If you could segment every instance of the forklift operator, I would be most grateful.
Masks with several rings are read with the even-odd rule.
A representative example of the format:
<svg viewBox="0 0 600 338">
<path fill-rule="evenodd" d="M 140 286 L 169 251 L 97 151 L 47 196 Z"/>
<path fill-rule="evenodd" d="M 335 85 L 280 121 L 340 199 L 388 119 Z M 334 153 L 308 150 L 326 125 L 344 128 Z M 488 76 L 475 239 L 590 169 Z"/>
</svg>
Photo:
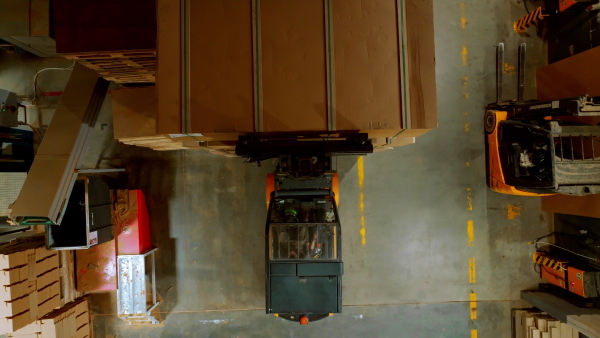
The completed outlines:
<svg viewBox="0 0 600 338">
<path fill-rule="evenodd" d="M 304 227 L 300 228 L 294 225 L 292 225 L 282 230 L 279 235 L 279 258 L 302 259 L 306 259 L 311 258 L 310 253 L 314 252 L 317 245 L 317 232 L 313 233 L 312 239 L 309 244 L 308 228 Z"/>
</svg>

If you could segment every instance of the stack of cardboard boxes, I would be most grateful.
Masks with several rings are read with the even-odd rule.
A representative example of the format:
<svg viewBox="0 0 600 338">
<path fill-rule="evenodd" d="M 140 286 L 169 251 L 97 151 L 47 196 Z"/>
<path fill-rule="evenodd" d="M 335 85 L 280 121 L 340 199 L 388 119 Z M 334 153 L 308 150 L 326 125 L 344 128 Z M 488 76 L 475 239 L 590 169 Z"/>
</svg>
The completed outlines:
<svg viewBox="0 0 600 338">
<path fill-rule="evenodd" d="M 318 132 L 329 138 L 348 131 L 367 133 L 377 150 L 413 143 L 417 137 L 437 126 L 437 110 L 435 76 L 435 54 L 433 30 L 433 8 L 431 0 L 334 1 L 310 0 L 300 3 L 275 0 L 214 2 L 193 2 L 188 12 L 194 14 L 182 19 L 180 7 L 167 0 L 158 0 L 157 79 L 155 87 L 121 89 L 113 91 L 113 112 L 115 137 L 124 143 L 161 150 L 202 148 L 214 153 L 233 155 L 237 136 L 252 133 L 287 133 Z M 183 19 L 189 20 L 185 34 L 181 30 Z"/>
<path fill-rule="evenodd" d="M 514 338 L 579 338 L 579 332 L 565 323 L 563 323 L 541 311 L 534 309 L 516 309 L 514 312 Z"/>
<path fill-rule="evenodd" d="M 9 243 L 0 246 L 0 276 L 4 290 L 0 295 L 0 333 L 10 333 L 20 329 L 45 315 L 60 306 L 60 282 L 58 253 L 54 251 L 48 251 L 43 247 L 44 241 L 43 236 Z"/>
<path fill-rule="evenodd" d="M 9 337 L 20 338 L 85 338 L 91 336 L 91 328 L 89 304 L 87 298 L 81 298 L 67 304 L 61 308 L 54 311 L 21 329 L 13 333 L 8 335 Z"/>
</svg>

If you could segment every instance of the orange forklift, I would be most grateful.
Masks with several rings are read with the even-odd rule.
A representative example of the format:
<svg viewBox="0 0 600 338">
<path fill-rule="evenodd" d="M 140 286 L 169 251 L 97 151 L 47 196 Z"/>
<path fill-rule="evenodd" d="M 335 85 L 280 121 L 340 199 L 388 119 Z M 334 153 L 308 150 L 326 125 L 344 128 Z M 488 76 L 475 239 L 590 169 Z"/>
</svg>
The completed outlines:
<svg viewBox="0 0 600 338">
<path fill-rule="evenodd" d="M 545 102 L 523 100 L 524 80 L 525 44 L 519 45 L 518 82 L 518 99 L 504 101 L 502 94 L 502 69 L 504 62 L 504 46 L 501 42 L 497 48 L 497 101 L 487 106 L 484 118 L 484 127 L 486 135 L 487 183 L 491 190 L 500 193 L 527 196 L 542 196 L 555 194 L 582 195 L 600 193 L 600 126 L 574 122 L 569 117 L 600 116 L 600 104 L 587 96 L 583 96 Z"/>
<path fill-rule="evenodd" d="M 301 135 L 279 134 L 258 134 L 239 137 L 236 147 L 236 154 L 246 158 L 248 162 L 260 164 L 262 160 L 277 158 L 278 162 L 275 172 L 267 175 L 267 202 L 268 208 L 265 235 L 265 267 L 266 313 L 304 325 L 342 312 L 342 277 L 343 273 L 341 227 L 337 209 L 338 187 L 338 176 L 332 164 L 332 157 L 338 155 L 364 155 L 373 152 L 373 146 L 366 134 L 354 132 L 336 132 L 336 136 L 307 133 Z"/>
</svg>

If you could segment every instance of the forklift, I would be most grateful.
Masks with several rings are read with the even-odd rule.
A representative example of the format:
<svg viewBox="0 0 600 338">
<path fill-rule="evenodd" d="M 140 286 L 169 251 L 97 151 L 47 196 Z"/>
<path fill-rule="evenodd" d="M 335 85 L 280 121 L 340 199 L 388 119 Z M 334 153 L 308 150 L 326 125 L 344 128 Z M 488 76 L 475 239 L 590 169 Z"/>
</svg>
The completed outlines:
<svg viewBox="0 0 600 338">
<path fill-rule="evenodd" d="M 267 175 L 266 191 L 268 208 L 265 233 L 265 263 L 266 313 L 304 325 L 342 312 L 342 278 L 343 272 L 341 226 L 337 208 L 338 196 L 338 176 L 332 164 L 332 157 L 339 155 L 364 155 L 373 152 L 373 146 L 366 133 L 344 132 L 335 134 L 305 133 L 301 135 L 277 134 L 257 134 L 239 137 L 236 147 L 236 154 L 246 158 L 248 162 L 260 165 L 261 161 L 276 158 L 278 163 L 274 172 Z"/>
<path fill-rule="evenodd" d="M 501 42 L 497 48 L 497 101 L 488 105 L 484 117 L 484 128 L 486 137 L 487 183 L 491 190 L 499 193 L 526 196 L 544 196 L 556 194 L 562 194 L 579 196 L 600 193 L 600 126 L 586 124 L 572 118 L 600 116 L 600 103 L 598 98 L 590 98 L 586 95 L 545 102 L 523 100 L 524 80 L 525 44 L 519 45 L 518 82 L 518 100 L 504 100 L 502 93 L 502 69 L 504 62 L 504 46 Z"/>
</svg>

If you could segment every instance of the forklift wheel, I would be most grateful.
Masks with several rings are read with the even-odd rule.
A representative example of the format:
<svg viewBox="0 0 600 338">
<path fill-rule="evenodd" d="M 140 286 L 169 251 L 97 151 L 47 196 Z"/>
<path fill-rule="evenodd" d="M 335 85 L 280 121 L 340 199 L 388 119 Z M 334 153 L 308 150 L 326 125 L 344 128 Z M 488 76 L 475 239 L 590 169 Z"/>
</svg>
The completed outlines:
<svg viewBox="0 0 600 338">
<path fill-rule="evenodd" d="M 494 132 L 496 125 L 496 115 L 495 111 L 489 110 L 488 110 L 484 116 L 484 127 L 486 132 L 490 134 Z"/>
</svg>

